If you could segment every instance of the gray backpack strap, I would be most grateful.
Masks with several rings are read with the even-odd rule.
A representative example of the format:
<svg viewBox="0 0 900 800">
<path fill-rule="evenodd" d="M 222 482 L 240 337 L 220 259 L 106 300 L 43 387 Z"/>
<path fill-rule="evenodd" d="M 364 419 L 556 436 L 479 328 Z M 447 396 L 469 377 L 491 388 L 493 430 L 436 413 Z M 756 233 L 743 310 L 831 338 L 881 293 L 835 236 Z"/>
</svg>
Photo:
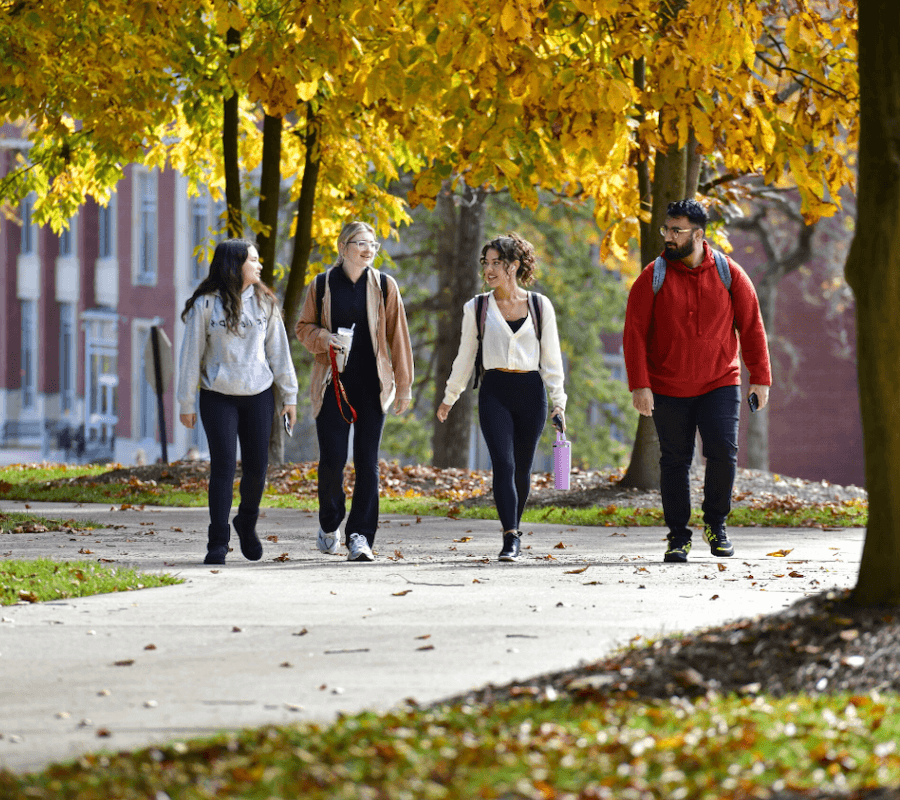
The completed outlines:
<svg viewBox="0 0 900 800">
<path fill-rule="evenodd" d="M 657 294 L 665 279 L 666 273 L 666 261 L 661 255 L 655 259 L 654 265 L 652 285 L 654 296 Z"/>
<path fill-rule="evenodd" d="M 732 277 L 730 268 L 726 256 L 719 251 L 713 249 L 713 253 L 716 267 L 723 284 L 731 295 L 731 289 Z"/>
</svg>

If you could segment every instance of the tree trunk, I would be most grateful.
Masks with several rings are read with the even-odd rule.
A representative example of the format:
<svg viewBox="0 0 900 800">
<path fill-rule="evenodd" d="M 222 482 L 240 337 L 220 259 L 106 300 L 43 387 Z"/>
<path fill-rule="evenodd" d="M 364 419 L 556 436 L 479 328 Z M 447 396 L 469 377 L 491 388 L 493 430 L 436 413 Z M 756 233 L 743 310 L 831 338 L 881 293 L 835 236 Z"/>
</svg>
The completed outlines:
<svg viewBox="0 0 900 800">
<path fill-rule="evenodd" d="M 857 351 L 859 385 L 869 507 L 868 525 L 858 580 L 852 597 L 859 605 L 900 604 L 900 424 L 900 339 L 895 322 L 900 316 L 900 197 L 900 138 L 897 133 L 897 121 L 900 117 L 900 39 L 894 33 L 900 21 L 900 7 L 892 0 L 859 0 L 860 143 L 859 148 L 859 184 L 856 231 L 846 265 L 846 278 L 856 297 Z"/>
<path fill-rule="evenodd" d="M 307 273 L 309 258 L 312 248 L 312 226 L 320 164 L 320 155 L 318 139 L 318 122 L 312 107 L 307 104 L 307 125 L 305 137 L 305 162 L 297 208 L 294 243 L 291 265 L 285 292 L 284 305 L 286 324 L 291 336 L 299 314 L 299 306 L 302 301 L 302 294 L 307 282 Z"/>
<path fill-rule="evenodd" d="M 257 247 L 262 265 L 261 280 L 271 287 L 274 282 L 274 270 L 277 248 L 278 219 L 281 183 L 280 161 L 281 155 L 282 118 L 265 115 L 263 126 L 263 141 L 261 175 L 260 181 L 259 222 L 268 229 L 257 236 Z"/>
<path fill-rule="evenodd" d="M 662 252 L 664 243 L 657 229 L 665 222 L 666 209 L 669 203 L 688 197 L 686 184 L 688 162 L 686 148 L 678 149 L 673 148 L 667 154 L 657 153 L 656 157 L 652 189 L 652 218 L 649 227 L 649 237 L 642 237 L 641 246 L 642 265 L 647 265 Z M 660 454 L 658 438 L 652 418 L 641 416 L 639 420 L 630 462 L 620 484 L 624 487 L 643 489 L 658 489 L 660 480 L 659 463 Z"/>
<path fill-rule="evenodd" d="M 223 111 L 223 131 L 222 135 L 226 201 L 227 205 L 227 230 L 229 238 L 238 238 L 243 236 L 242 210 L 238 146 L 239 140 L 239 97 L 237 91 L 233 90 L 225 99 Z M 231 55 L 237 55 L 240 44 L 240 32 L 230 27 L 225 38 Z"/>
<path fill-rule="evenodd" d="M 485 193 L 482 189 L 473 189 L 464 183 L 462 197 L 454 195 L 447 182 L 438 198 L 438 215 L 441 221 L 438 250 L 438 262 L 440 309 L 437 322 L 437 337 L 435 359 L 435 393 L 433 407 L 435 412 L 443 399 L 444 386 L 460 343 L 463 304 L 478 292 L 480 280 L 479 257 L 484 235 Z M 440 467 L 468 467 L 469 446 L 475 395 L 473 391 L 465 391 L 459 399 L 443 424 L 434 418 L 432 444 L 434 465 Z"/>
</svg>

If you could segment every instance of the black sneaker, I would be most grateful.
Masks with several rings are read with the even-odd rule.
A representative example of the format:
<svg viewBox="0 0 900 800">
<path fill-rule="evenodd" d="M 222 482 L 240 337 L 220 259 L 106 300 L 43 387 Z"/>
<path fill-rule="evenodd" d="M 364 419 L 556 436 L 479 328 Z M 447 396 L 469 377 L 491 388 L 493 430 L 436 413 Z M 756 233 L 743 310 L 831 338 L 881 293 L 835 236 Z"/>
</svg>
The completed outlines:
<svg viewBox="0 0 900 800">
<path fill-rule="evenodd" d="M 520 533 L 516 532 L 506 532 L 503 537 L 503 546 L 499 556 L 499 561 L 516 561 L 520 553 Z"/>
<path fill-rule="evenodd" d="M 734 548 L 727 535 L 726 528 L 724 524 L 720 527 L 714 528 L 708 525 L 705 527 L 704 537 L 709 544 L 712 556 L 725 557 L 731 557 L 734 553 Z"/>
<path fill-rule="evenodd" d="M 669 545 L 664 557 L 664 562 L 677 563 L 683 563 L 687 562 L 689 553 L 691 549 L 692 544 L 690 539 L 679 539 L 677 540 L 669 539 Z"/>
</svg>

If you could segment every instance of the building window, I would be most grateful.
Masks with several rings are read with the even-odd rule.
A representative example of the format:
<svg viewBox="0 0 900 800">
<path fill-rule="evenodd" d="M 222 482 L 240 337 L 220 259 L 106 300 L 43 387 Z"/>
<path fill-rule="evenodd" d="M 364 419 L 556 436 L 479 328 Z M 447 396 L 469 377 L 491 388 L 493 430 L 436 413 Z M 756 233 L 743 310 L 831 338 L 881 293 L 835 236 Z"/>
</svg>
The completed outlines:
<svg viewBox="0 0 900 800">
<path fill-rule="evenodd" d="M 35 300 L 21 300 L 21 346 L 22 407 L 26 409 L 32 409 L 36 406 L 37 390 L 37 329 L 36 308 L 37 304 Z"/>
<path fill-rule="evenodd" d="M 99 207 L 98 224 L 99 251 L 98 256 L 99 259 L 106 259 L 114 257 L 114 238 L 115 228 L 114 199 L 111 197 L 107 205 Z"/>
<path fill-rule="evenodd" d="M 191 198 L 191 226 L 190 231 L 191 235 L 190 244 L 191 250 L 190 265 L 190 278 L 192 285 L 196 285 L 208 275 L 206 247 L 209 241 L 209 199 L 205 196 Z"/>
<path fill-rule="evenodd" d="M 136 179 L 138 212 L 137 249 L 137 283 L 141 285 L 155 285 L 157 278 L 157 211 L 158 203 L 156 174 L 144 172 L 136 172 Z"/>
<path fill-rule="evenodd" d="M 37 227 L 33 221 L 34 203 L 34 197 L 30 195 L 22 201 L 21 209 L 22 223 L 21 244 L 20 249 L 21 255 L 27 255 L 36 254 L 37 250 Z"/>
<path fill-rule="evenodd" d="M 103 310 L 83 311 L 82 317 L 85 333 L 85 396 L 86 400 L 85 415 L 86 445 L 89 453 L 96 457 L 111 457 L 114 451 L 115 427 L 118 421 L 116 414 L 116 398 L 118 383 L 118 316 Z"/>
<path fill-rule="evenodd" d="M 59 257 L 69 257 L 73 255 L 74 246 L 73 245 L 73 234 L 72 225 L 74 225 L 74 220 L 70 220 L 70 226 L 62 231 L 59 236 Z"/>
<path fill-rule="evenodd" d="M 62 413 L 73 412 L 75 407 L 76 353 L 76 316 L 74 303 L 60 303 L 60 404 Z"/>
<path fill-rule="evenodd" d="M 138 344 L 139 362 L 139 371 L 135 374 L 134 379 L 139 388 L 138 392 L 138 439 L 154 439 L 156 435 L 157 399 L 153 388 L 146 378 L 147 360 L 147 345 L 150 339 L 151 327 L 144 327 L 139 330 Z"/>
</svg>

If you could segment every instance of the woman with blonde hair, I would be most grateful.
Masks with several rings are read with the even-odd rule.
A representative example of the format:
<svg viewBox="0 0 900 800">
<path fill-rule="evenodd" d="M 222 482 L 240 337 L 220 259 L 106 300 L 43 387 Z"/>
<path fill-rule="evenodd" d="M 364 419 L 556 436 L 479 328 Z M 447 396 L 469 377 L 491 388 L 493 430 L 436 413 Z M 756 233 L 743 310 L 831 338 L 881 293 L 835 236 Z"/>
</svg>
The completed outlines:
<svg viewBox="0 0 900 800">
<path fill-rule="evenodd" d="M 522 285 L 532 284 L 536 264 L 533 245 L 514 233 L 491 240 L 482 249 L 481 263 L 485 282 L 491 291 L 470 300 L 464 305 L 461 341 L 437 416 L 442 423 L 466 386 L 474 369 L 481 384 L 479 391 L 479 421 L 492 462 L 494 498 L 503 530 L 503 544 L 498 558 L 502 561 L 516 561 L 520 551 L 520 521 L 530 491 L 531 469 L 537 445 L 547 417 L 547 392 L 553 405 L 551 415 L 563 429 L 566 400 L 562 359 L 554 309 L 548 298 L 525 290 Z"/>
<path fill-rule="evenodd" d="M 403 413 L 410 406 L 413 377 L 413 358 L 404 306 L 396 281 L 373 267 L 380 246 L 371 225 L 356 220 L 345 225 L 338 238 L 338 261 L 311 282 L 296 327 L 297 338 L 315 357 L 310 389 L 319 447 L 318 489 L 319 509 L 318 549 L 325 554 L 337 554 L 341 537 L 340 527 L 346 515 L 344 538 L 350 562 L 374 561 L 373 545 L 378 524 L 379 504 L 379 476 L 378 453 L 387 410 L 393 405 L 395 414 Z M 347 460 L 351 425 L 353 430 L 353 460 L 356 475 L 349 516 L 343 486 L 343 472 Z"/>
</svg>

